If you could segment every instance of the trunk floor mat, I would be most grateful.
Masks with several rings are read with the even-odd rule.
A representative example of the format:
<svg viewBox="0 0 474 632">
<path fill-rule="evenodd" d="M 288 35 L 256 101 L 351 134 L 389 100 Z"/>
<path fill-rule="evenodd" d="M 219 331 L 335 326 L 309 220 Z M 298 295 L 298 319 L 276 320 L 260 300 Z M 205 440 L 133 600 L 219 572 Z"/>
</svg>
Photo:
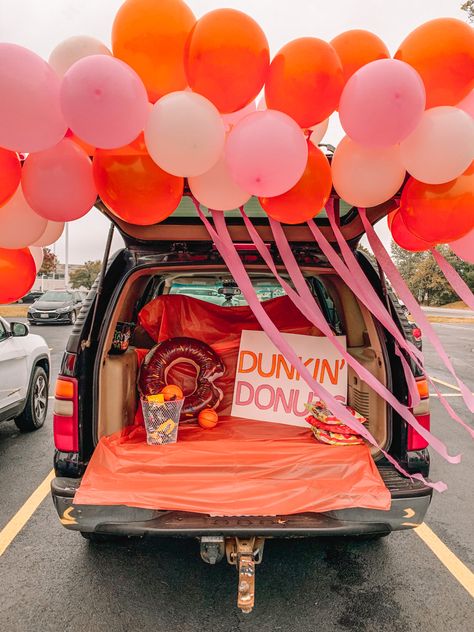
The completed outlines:
<svg viewBox="0 0 474 632">
<path fill-rule="evenodd" d="M 213 430 L 204 430 L 193 424 L 180 424 L 177 443 L 158 446 L 147 445 L 144 427 L 131 426 L 99 441 L 74 499 L 74 504 L 101 505 L 123 505 L 149 509 L 187 511 L 221 516 L 266 515 L 285 515 L 308 512 L 320 512 L 356 507 L 384 510 L 390 509 L 391 496 L 377 469 L 367 446 L 334 446 L 319 444 L 313 437 L 310 429 L 224 416 Z"/>
</svg>

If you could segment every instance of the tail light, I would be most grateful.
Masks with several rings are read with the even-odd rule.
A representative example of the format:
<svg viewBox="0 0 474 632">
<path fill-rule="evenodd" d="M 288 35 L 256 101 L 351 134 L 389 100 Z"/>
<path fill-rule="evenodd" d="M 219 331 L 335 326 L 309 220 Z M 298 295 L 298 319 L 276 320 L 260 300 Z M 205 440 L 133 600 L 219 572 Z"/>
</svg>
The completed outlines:
<svg viewBox="0 0 474 632">
<path fill-rule="evenodd" d="M 425 377 L 421 378 L 417 379 L 417 386 L 420 397 L 420 402 L 413 410 L 413 414 L 422 427 L 430 431 L 429 391 L 429 386 Z M 410 426 L 408 426 L 407 451 L 414 451 L 426 448 L 428 446 L 428 442 Z"/>
<path fill-rule="evenodd" d="M 78 394 L 77 381 L 75 378 L 60 376 L 57 380 L 56 384 L 53 421 L 54 441 L 56 449 L 63 452 L 78 452 Z"/>
<path fill-rule="evenodd" d="M 416 342 L 421 341 L 422 337 L 422 332 L 420 328 L 416 327 L 415 326 L 412 330 L 412 332 L 413 336 Z"/>
</svg>

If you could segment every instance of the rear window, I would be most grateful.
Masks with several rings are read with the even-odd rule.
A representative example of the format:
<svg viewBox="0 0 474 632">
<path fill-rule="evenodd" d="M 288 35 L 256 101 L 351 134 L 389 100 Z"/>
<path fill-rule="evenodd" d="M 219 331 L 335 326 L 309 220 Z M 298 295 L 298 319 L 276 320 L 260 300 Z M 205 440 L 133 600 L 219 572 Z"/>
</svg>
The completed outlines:
<svg viewBox="0 0 474 632">
<path fill-rule="evenodd" d="M 177 294 L 184 295 L 218 305 L 231 307 L 248 305 L 240 290 L 233 281 L 229 281 L 209 278 L 210 279 L 204 279 L 184 281 L 181 280 L 173 281 L 169 289 L 169 294 Z M 258 298 L 261 303 L 284 295 L 284 291 L 278 283 L 273 283 L 271 279 L 265 280 L 253 279 L 252 282 Z"/>
<path fill-rule="evenodd" d="M 171 217 L 181 217 L 185 218 L 190 217 L 196 217 L 196 209 L 190 197 L 184 196 L 179 205 Z M 245 204 L 244 208 L 247 215 L 252 218 L 267 218 L 267 215 L 261 206 L 257 197 L 253 197 Z M 353 207 L 341 199 L 339 208 L 341 220 L 351 211 Z M 226 217 L 241 217 L 239 209 L 235 209 L 235 210 L 225 212 Z M 325 208 L 316 216 L 319 218 L 327 218 L 327 214 Z"/>
</svg>

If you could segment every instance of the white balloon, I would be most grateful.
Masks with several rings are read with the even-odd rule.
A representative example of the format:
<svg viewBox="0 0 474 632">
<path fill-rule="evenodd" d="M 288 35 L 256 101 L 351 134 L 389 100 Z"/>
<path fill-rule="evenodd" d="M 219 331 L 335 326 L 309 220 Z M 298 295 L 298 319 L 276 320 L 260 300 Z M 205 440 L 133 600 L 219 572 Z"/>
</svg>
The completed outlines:
<svg viewBox="0 0 474 632">
<path fill-rule="evenodd" d="M 17 190 L 10 200 L 0 208 L 0 248 L 15 249 L 25 248 L 36 242 L 44 232 L 48 220 L 40 216 L 33 211 L 26 201 L 20 184 Z"/>
<path fill-rule="evenodd" d="M 252 196 L 240 188 L 233 180 L 226 162 L 223 155 L 211 170 L 206 173 L 196 177 L 188 178 L 188 183 L 192 193 L 201 204 L 210 209 L 225 211 L 236 209 L 244 205 Z"/>
<path fill-rule="evenodd" d="M 469 166 L 474 158 L 474 121 L 467 112 L 458 108 L 449 106 L 438 106 L 425 111 L 417 128 L 400 145 L 401 159 L 406 169 L 415 179 L 428 184 L 441 184 L 453 180 L 462 174 Z"/>
<path fill-rule="evenodd" d="M 317 147 L 322 140 L 326 133 L 328 129 L 329 123 L 329 119 L 327 119 L 309 129 L 312 131 L 310 137 L 310 141 Z"/>
<path fill-rule="evenodd" d="M 41 247 L 50 245 L 57 241 L 61 236 L 64 229 L 64 222 L 58 222 L 47 220 L 47 224 L 45 229 L 41 236 L 31 245 L 35 246 L 39 246 Z"/>
<path fill-rule="evenodd" d="M 30 246 L 29 249 L 32 256 L 35 262 L 35 266 L 37 274 L 40 269 L 43 262 L 44 254 L 43 248 L 38 246 Z"/>
<path fill-rule="evenodd" d="M 63 76 L 74 63 L 83 58 L 89 56 L 102 54 L 111 56 L 112 52 L 100 41 L 93 37 L 79 35 L 81 36 L 73 36 L 63 41 L 54 48 L 49 57 L 49 63 L 59 76 Z"/>
<path fill-rule="evenodd" d="M 222 154 L 225 140 L 225 127 L 221 116 L 217 109 L 208 99 L 196 93 L 180 91 L 167 94 L 156 102 L 150 115 L 145 130 L 145 143 L 151 157 L 158 166 L 172 175 L 186 177 L 198 176 L 210 170 L 217 162 Z"/>
</svg>

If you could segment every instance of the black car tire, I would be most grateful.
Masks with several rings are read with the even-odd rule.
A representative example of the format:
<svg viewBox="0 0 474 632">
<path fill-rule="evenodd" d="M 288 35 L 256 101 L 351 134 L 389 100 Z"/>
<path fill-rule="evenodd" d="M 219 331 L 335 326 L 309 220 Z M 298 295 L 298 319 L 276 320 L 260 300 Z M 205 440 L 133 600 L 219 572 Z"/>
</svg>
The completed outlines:
<svg viewBox="0 0 474 632">
<path fill-rule="evenodd" d="M 48 377 L 45 371 L 42 367 L 38 366 L 34 368 L 33 377 L 30 386 L 24 411 L 15 419 L 15 423 L 19 430 L 23 432 L 30 432 L 38 429 L 42 427 L 45 421 L 48 407 Z"/>
<path fill-rule="evenodd" d="M 75 311 L 73 310 L 70 314 L 70 324 L 73 325 L 75 324 L 77 317 L 77 315 Z"/>
</svg>

